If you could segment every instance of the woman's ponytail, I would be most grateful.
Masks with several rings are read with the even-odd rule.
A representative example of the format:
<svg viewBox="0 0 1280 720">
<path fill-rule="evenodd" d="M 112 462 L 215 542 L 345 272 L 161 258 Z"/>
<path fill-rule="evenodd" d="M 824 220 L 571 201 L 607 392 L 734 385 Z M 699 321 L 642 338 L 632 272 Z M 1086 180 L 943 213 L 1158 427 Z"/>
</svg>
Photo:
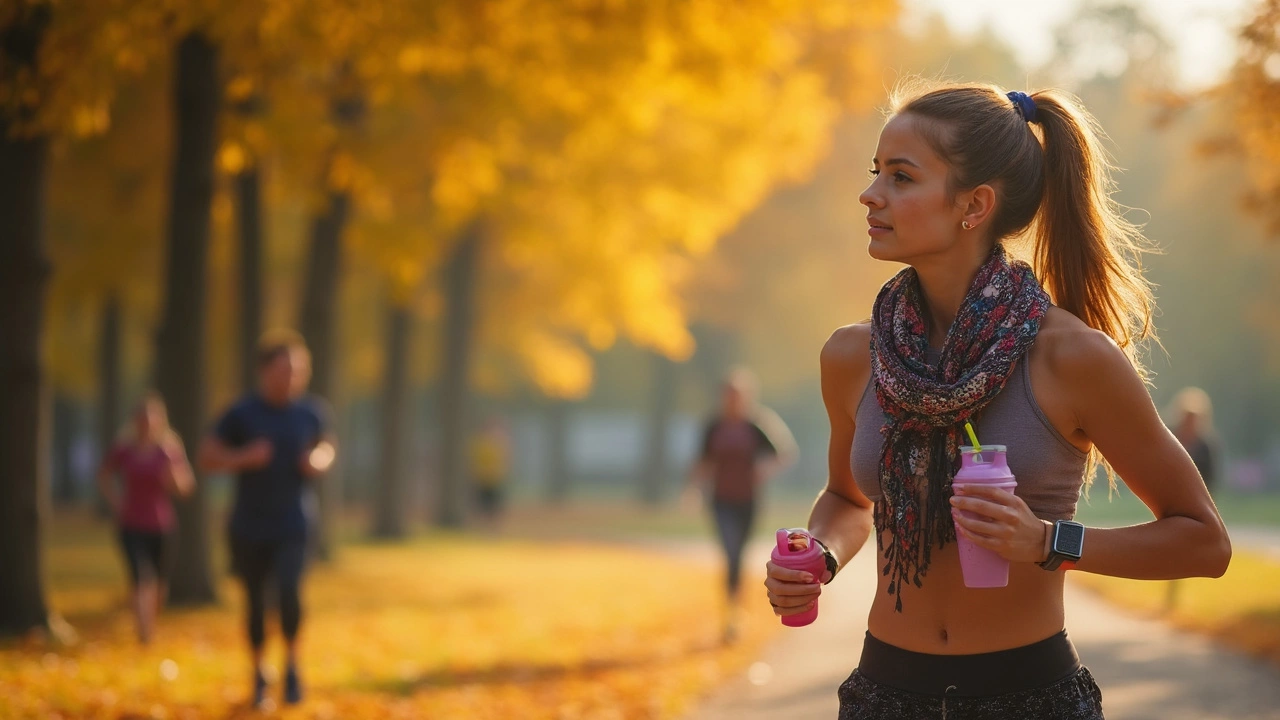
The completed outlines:
<svg viewBox="0 0 1280 720">
<path fill-rule="evenodd" d="M 1044 153 L 1044 189 L 1040 208 L 1031 226 L 1036 270 L 1055 304 L 1071 312 L 1093 328 L 1110 336 L 1128 355 L 1141 375 L 1146 376 L 1138 356 L 1144 341 L 1154 338 L 1152 287 L 1141 273 L 1141 254 L 1149 248 L 1138 227 L 1126 220 L 1121 207 L 1110 197 L 1114 189 L 1112 167 L 1099 140 L 1102 134 L 1095 121 L 1074 99 L 1053 90 L 1032 94 L 1036 107 L 1036 123 L 1042 136 Z"/>
</svg>

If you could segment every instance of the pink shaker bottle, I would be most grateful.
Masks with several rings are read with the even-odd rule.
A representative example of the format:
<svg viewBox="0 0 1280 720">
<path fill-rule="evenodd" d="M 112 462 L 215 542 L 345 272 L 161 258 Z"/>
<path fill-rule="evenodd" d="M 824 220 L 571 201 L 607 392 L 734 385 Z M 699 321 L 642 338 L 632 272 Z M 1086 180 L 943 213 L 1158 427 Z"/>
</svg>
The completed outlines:
<svg viewBox="0 0 1280 720">
<path fill-rule="evenodd" d="M 772 551 L 772 561 L 779 566 L 809 572 L 819 583 L 828 580 L 828 573 L 825 560 L 821 550 L 808 532 L 802 529 L 779 529 L 776 533 L 776 546 Z M 818 612 L 817 601 L 808 612 L 781 617 L 783 624 L 790 627 L 799 627 L 808 625 L 816 619 Z"/>
</svg>

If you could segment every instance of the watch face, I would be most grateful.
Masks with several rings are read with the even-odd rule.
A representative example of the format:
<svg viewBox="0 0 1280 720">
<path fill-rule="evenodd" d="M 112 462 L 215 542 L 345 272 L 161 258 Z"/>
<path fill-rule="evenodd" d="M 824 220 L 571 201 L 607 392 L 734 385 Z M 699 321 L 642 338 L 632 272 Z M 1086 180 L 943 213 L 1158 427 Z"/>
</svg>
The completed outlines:
<svg viewBox="0 0 1280 720">
<path fill-rule="evenodd" d="M 1062 522 L 1057 524 L 1054 546 L 1055 551 L 1068 556 L 1079 558 L 1082 553 L 1084 527 L 1078 523 L 1070 522 Z"/>
</svg>

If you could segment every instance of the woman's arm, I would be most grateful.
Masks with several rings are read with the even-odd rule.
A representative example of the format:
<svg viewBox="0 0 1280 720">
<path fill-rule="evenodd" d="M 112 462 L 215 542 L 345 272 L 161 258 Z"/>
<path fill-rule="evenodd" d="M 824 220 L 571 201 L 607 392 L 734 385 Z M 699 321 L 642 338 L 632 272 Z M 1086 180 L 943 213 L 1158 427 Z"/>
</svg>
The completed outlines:
<svg viewBox="0 0 1280 720">
<path fill-rule="evenodd" d="M 1085 533 L 1083 556 L 1075 569 L 1099 574 L 1138 579 L 1168 579 L 1197 576 L 1218 577 L 1225 573 L 1232 552 L 1227 532 L 1191 458 L 1160 419 L 1144 385 L 1122 351 L 1108 336 L 1093 330 L 1072 331 L 1052 348 L 1049 362 L 1053 373 L 1069 391 L 1078 427 L 1110 463 L 1119 477 L 1152 512 L 1156 520 L 1138 525 L 1115 529 L 1089 528 Z M 1037 561 L 1045 558 L 1048 523 L 1035 517 L 1017 496 L 971 489 L 964 498 L 953 499 L 953 505 L 985 516 L 991 520 L 960 520 L 973 541 L 997 551 L 1010 560 Z"/>
<path fill-rule="evenodd" d="M 194 488 L 195 481 L 193 472 L 180 439 L 176 436 L 166 439 L 165 452 L 168 460 L 166 478 L 169 493 L 184 497 L 189 495 Z"/>
<path fill-rule="evenodd" d="M 831 426 L 829 446 L 829 476 L 827 485 L 816 501 L 810 515 L 808 528 L 811 534 L 827 546 L 842 564 L 861 550 L 872 532 L 872 503 L 859 489 L 854 481 L 850 465 L 850 454 L 854 431 L 855 400 L 860 381 L 864 383 L 869 373 L 869 328 L 865 324 L 840 328 L 827 342 L 821 353 L 821 387 Z M 780 567 L 770 562 L 766 566 L 768 576 L 765 582 L 770 602 L 776 614 L 782 616 L 806 612 L 821 593 L 821 585 L 809 573 Z"/>
<path fill-rule="evenodd" d="M 852 474 L 850 458 L 855 426 L 856 401 L 869 377 L 870 325 L 859 324 L 839 329 L 827 342 L 820 356 L 822 393 L 831 428 L 828 452 L 829 473 L 827 486 L 816 500 L 809 519 L 809 530 L 844 564 L 863 548 L 872 532 L 872 503 L 859 489 Z"/>
<path fill-rule="evenodd" d="M 798 458 L 798 446 L 790 430 L 778 414 L 770 408 L 759 406 L 756 410 L 756 416 L 753 422 L 762 439 L 766 451 L 763 456 L 757 463 L 757 478 L 759 482 L 766 482 L 793 465 Z"/>
</svg>

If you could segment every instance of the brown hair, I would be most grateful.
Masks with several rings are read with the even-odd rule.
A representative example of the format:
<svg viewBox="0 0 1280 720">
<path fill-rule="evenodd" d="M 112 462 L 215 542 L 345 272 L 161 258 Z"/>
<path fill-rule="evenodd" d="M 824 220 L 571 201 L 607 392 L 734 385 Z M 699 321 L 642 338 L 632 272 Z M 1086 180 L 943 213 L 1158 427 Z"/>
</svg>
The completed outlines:
<svg viewBox="0 0 1280 720">
<path fill-rule="evenodd" d="M 256 357 L 259 368 L 265 367 L 286 352 L 297 349 L 309 355 L 309 351 L 301 334 L 289 329 L 272 329 L 264 332 L 259 338 L 256 348 Z"/>
<path fill-rule="evenodd" d="M 156 404 L 160 415 L 160 424 L 154 431 L 155 440 L 169 440 L 177 443 L 180 448 L 182 444 L 181 438 L 169 423 L 167 405 L 162 394 L 153 389 L 147 389 L 139 398 L 133 407 L 129 422 L 125 423 L 117 433 L 117 441 L 132 442 L 136 440 L 136 434 L 135 422 L 139 414 L 145 410 L 148 405 Z"/>
<path fill-rule="evenodd" d="M 989 183 L 998 197 L 991 228 L 996 241 L 1015 236 L 1031 237 L 1035 272 L 1055 304 L 1112 338 L 1127 355 L 1141 377 L 1148 378 L 1139 356 L 1146 340 L 1155 340 L 1153 288 L 1141 273 L 1141 254 L 1151 249 L 1138 227 L 1125 219 L 1122 207 L 1112 199 L 1114 169 L 1101 143 L 1104 133 L 1077 99 L 1060 90 L 1044 90 L 1030 94 L 1035 105 L 1034 122 L 1028 122 L 1002 89 L 988 84 L 928 84 L 913 79 L 896 88 L 891 99 L 892 112 L 932 120 L 918 125 L 924 139 L 950 167 L 948 186 L 953 193 Z M 1095 449 L 1090 458 L 1088 479 L 1101 459 Z"/>
</svg>

